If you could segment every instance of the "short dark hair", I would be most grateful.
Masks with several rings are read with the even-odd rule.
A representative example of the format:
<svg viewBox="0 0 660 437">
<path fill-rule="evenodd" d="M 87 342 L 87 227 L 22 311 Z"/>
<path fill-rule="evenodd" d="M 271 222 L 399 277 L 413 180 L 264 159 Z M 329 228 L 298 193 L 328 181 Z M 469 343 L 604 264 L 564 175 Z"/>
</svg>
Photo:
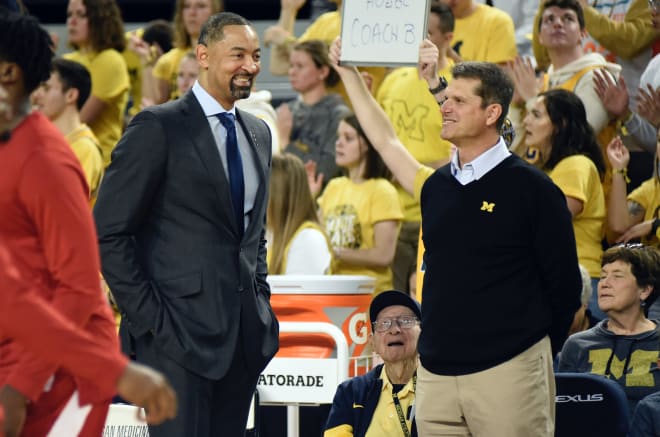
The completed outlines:
<svg viewBox="0 0 660 437">
<path fill-rule="evenodd" d="M 651 286 L 653 289 L 645 301 L 645 312 L 647 315 L 649 306 L 656 300 L 660 291 L 660 252 L 655 247 L 638 244 L 624 244 L 611 247 L 604 252 L 601 261 L 601 267 L 616 261 L 620 261 L 630 265 L 631 272 L 635 278 L 638 285 L 642 287 Z"/>
<path fill-rule="evenodd" d="M 91 76 L 86 67 L 77 62 L 61 58 L 55 58 L 52 63 L 52 72 L 58 74 L 61 82 L 63 91 L 74 89 L 78 90 L 78 98 L 76 102 L 77 110 L 81 109 L 91 93 Z"/>
<path fill-rule="evenodd" d="M 606 170 L 604 157 L 593 130 L 588 122 L 584 105 L 580 98 L 572 92 L 562 89 L 552 89 L 539 94 L 539 97 L 544 97 L 544 105 L 553 126 L 551 137 L 551 150 L 549 158 L 544 165 L 545 169 L 551 170 L 563 159 L 569 156 L 581 154 L 586 156 L 592 160 L 602 178 Z"/>
<path fill-rule="evenodd" d="M 292 51 L 303 51 L 309 55 L 317 68 L 328 67 L 328 74 L 324 81 L 326 87 L 333 87 L 341 80 L 338 74 L 331 64 L 329 57 L 329 45 L 324 41 L 316 39 L 311 39 L 296 44 L 292 47 Z"/>
<path fill-rule="evenodd" d="M 542 5 L 541 12 L 539 16 L 539 20 L 537 24 L 537 29 L 540 31 L 543 20 L 543 14 L 546 9 L 552 7 L 557 7 L 561 9 L 571 9 L 576 13 L 579 25 L 581 30 L 585 30 L 585 22 L 584 13 L 581 4 L 576 0 L 546 0 Z"/>
<path fill-rule="evenodd" d="M 208 46 L 211 43 L 221 41 L 224 37 L 224 27 L 232 25 L 247 26 L 253 27 L 250 21 L 239 15 L 231 12 L 221 12 L 211 16 L 202 27 L 199 37 L 198 43 Z"/>
<path fill-rule="evenodd" d="M 21 68 L 25 90 L 28 94 L 49 78 L 54 46 L 49 34 L 42 28 L 37 19 L 31 16 L 17 14 L 0 8 L 0 60 L 15 63 Z"/>
<path fill-rule="evenodd" d="M 454 65 L 452 73 L 454 79 L 462 78 L 479 80 L 480 82 L 475 91 L 478 96 L 482 98 L 482 109 L 491 104 L 498 104 L 502 107 L 502 112 L 496 123 L 496 127 L 498 131 L 501 129 L 506 118 L 512 98 L 514 89 L 513 84 L 508 76 L 500 67 L 493 63 L 487 62 L 464 62 Z"/>
<path fill-rule="evenodd" d="M 355 129 L 359 137 L 367 146 L 366 164 L 363 176 L 366 179 L 371 179 L 380 178 L 391 179 L 392 175 L 388 168 L 385 164 L 380 155 L 369 140 L 362 128 L 356 116 L 352 113 L 341 119 Z"/>
<path fill-rule="evenodd" d="M 166 53 L 171 50 L 173 46 L 174 32 L 172 25 L 167 21 L 162 19 L 158 19 L 150 22 L 145 28 L 142 37 L 143 40 L 150 45 L 155 43 L 160 47 L 163 53 Z"/>
<path fill-rule="evenodd" d="M 438 0 L 432 0 L 430 8 L 430 13 L 438 16 L 440 23 L 440 30 L 442 33 L 453 32 L 455 27 L 455 18 L 453 13 L 450 7 L 444 3 Z"/>
</svg>

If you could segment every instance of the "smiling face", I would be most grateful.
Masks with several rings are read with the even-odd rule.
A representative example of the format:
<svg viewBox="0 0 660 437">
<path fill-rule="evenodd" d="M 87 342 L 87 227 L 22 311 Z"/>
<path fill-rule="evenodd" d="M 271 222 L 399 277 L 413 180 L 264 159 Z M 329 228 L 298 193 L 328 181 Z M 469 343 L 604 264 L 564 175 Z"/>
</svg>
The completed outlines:
<svg viewBox="0 0 660 437">
<path fill-rule="evenodd" d="M 551 146 L 551 140 L 553 132 L 553 127 L 552 122 L 546 108 L 545 99 L 544 97 L 538 97 L 535 102 L 531 110 L 526 116 L 523 121 L 525 129 L 525 141 L 526 145 L 539 147 L 544 149 Z"/>
<path fill-rule="evenodd" d="M 456 78 L 448 84 L 445 94 L 446 99 L 442 105 L 441 110 L 443 118 L 443 126 L 441 134 L 442 138 L 452 142 L 459 147 L 462 139 L 468 139 L 480 136 L 483 132 L 486 125 L 488 116 L 487 114 L 488 106 L 483 107 L 483 99 L 479 96 L 475 92 L 480 83 L 478 79 Z"/>
<path fill-rule="evenodd" d="M 386 332 L 374 332 L 372 338 L 372 342 L 374 349 L 381 357 L 385 363 L 389 363 L 401 361 L 413 358 L 417 355 L 417 343 L 421 331 L 419 323 L 408 329 L 403 329 L 395 321 Z M 394 319 L 402 317 L 415 317 L 415 315 L 408 307 L 401 305 L 393 305 L 382 309 L 375 320 L 390 319 Z"/>
<path fill-rule="evenodd" d="M 200 84 L 226 109 L 230 109 L 236 100 L 249 97 L 252 85 L 260 69 L 260 61 L 261 53 L 257 34 L 252 27 L 245 25 L 228 25 L 223 28 L 224 38 L 218 41 L 210 42 L 208 47 L 199 43 L 196 52 L 200 68 Z"/>
<path fill-rule="evenodd" d="M 338 124 L 337 134 L 337 138 L 335 146 L 335 161 L 338 166 L 349 169 L 354 168 L 364 163 L 368 147 L 364 140 L 359 135 L 356 129 L 343 120 Z"/>
<path fill-rule="evenodd" d="M 642 312 L 640 301 L 646 299 L 652 291 L 652 287 L 640 287 L 635 276 L 633 275 L 630 264 L 620 260 L 617 260 L 602 267 L 600 279 L 598 286 L 598 304 L 601 310 L 607 313 L 611 312 L 618 313 Z"/>
<path fill-rule="evenodd" d="M 83 2 L 83 0 L 70 0 L 67 7 L 67 29 L 70 43 L 80 47 L 87 45 L 89 38 L 89 28 L 86 7 Z"/>
<path fill-rule="evenodd" d="M 584 34 L 580 27 L 577 14 L 573 9 L 563 9 L 556 6 L 552 6 L 544 10 L 541 19 L 541 24 L 539 34 L 539 40 L 542 45 L 550 49 L 565 48 L 574 48 L 580 45 Z"/>
</svg>

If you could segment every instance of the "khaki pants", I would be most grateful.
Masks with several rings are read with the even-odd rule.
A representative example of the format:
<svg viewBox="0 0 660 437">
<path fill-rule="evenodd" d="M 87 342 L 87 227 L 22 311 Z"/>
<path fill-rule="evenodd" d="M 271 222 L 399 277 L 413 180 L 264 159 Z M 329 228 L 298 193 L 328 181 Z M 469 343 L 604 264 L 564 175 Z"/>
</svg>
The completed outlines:
<svg viewBox="0 0 660 437">
<path fill-rule="evenodd" d="M 419 366 L 416 396 L 416 421 L 419 435 L 425 437 L 437 436 L 512 437 L 553 437 L 555 412 L 555 386 L 552 368 L 552 356 L 549 339 L 546 337 L 525 351 L 508 361 L 489 369 L 472 374 L 457 376 L 444 376 L 434 374 Z"/>
</svg>

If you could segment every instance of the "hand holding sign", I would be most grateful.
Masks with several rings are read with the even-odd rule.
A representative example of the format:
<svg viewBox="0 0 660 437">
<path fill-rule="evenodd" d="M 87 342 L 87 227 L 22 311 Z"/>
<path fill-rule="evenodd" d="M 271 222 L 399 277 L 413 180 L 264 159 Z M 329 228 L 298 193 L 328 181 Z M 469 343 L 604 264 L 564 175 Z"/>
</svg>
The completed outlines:
<svg viewBox="0 0 660 437">
<path fill-rule="evenodd" d="M 429 0 L 355 0 L 343 3 L 341 36 L 344 43 L 344 47 L 341 59 L 341 63 L 353 65 L 399 66 L 406 65 L 417 65 L 418 48 L 426 36 L 429 5 Z"/>
</svg>

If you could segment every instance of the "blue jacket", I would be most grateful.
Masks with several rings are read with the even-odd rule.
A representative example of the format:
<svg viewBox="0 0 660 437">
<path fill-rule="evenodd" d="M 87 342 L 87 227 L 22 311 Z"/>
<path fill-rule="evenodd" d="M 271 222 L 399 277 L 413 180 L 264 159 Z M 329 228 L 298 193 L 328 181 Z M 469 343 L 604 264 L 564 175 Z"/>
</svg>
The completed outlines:
<svg viewBox="0 0 660 437">
<path fill-rule="evenodd" d="M 325 428 L 326 432 L 342 425 L 352 426 L 354 437 L 364 437 L 369 427 L 381 394 L 383 381 L 380 377 L 383 365 L 382 363 L 364 375 L 352 378 L 340 384 L 337 389 Z M 411 437 L 417 437 L 416 427 L 413 419 Z"/>
</svg>

